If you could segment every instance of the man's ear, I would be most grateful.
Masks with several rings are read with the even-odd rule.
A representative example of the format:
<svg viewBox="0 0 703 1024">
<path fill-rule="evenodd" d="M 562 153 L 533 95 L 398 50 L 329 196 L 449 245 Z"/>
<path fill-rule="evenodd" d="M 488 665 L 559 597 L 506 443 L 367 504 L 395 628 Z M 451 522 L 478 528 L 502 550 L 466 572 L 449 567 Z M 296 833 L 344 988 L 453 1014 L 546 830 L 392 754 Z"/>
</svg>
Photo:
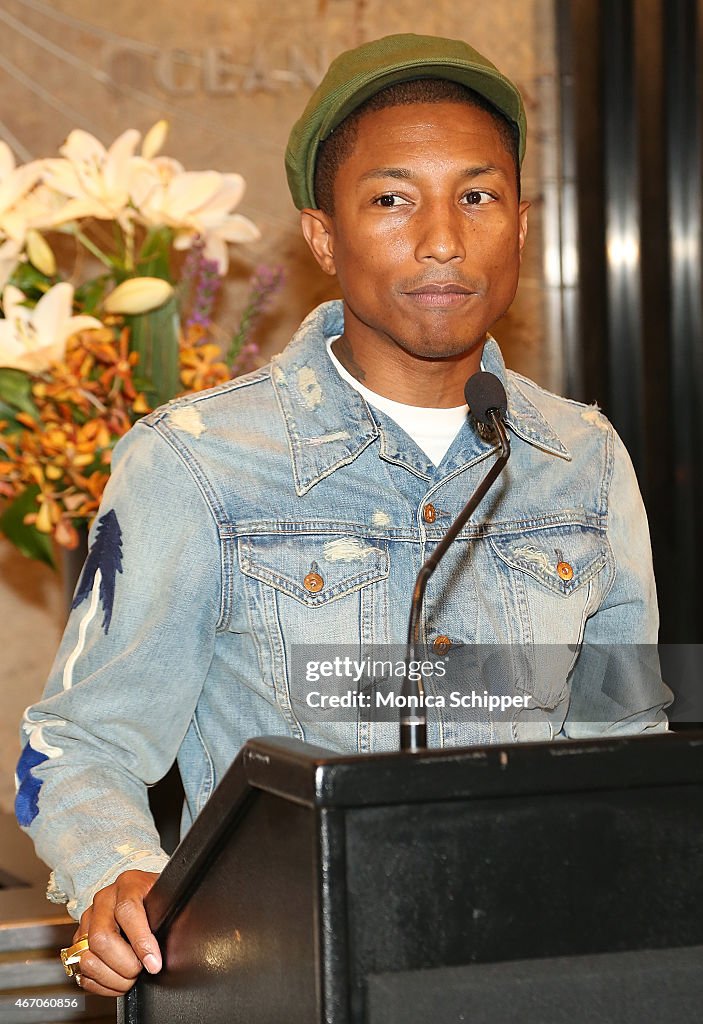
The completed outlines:
<svg viewBox="0 0 703 1024">
<path fill-rule="evenodd" d="M 301 214 L 301 228 L 306 241 L 321 269 L 327 274 L 331 276 L 336 273 L 334 258 L 334 238 L 332 218 L 322 210 L 316 209 L 302 209 Z"/>
</svg>

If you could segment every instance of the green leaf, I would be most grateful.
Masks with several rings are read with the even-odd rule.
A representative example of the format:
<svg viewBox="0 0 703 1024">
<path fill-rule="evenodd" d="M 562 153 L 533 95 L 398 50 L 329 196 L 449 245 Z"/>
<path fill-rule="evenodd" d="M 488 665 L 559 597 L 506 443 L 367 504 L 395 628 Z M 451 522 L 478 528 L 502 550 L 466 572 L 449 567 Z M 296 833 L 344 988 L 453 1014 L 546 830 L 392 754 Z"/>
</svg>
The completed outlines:
<svg viewBox="0 0 703 1024">
<path fill-rule="evenodd" d="M 130 327 L 130 349 L 139 355 L 136 373 L 140 385 L 147 381 L 147 386 L 138 386 L 138 390 L 145 392 L 148 401 L 154 406 L 162 405 L 176 395 L 181 389 L 179 355 L 179 317 L 175 297 L 171 297 L 164 305 L 148 313 L 124 318 Z"/>
<path fill-rule="evenodd" d="M 18 411 L 22 411 L 38 419 L 38 412 L 31 396 L 31 381 L 29 375 L 21 370 L 6 368 L 0 368 L 0 399 Z"/>
<path fill-rule="evenodd" d="M 36 301 L 53 286 L 56 280 L 43 274 L 30 263 L 18 263 L 10 278 L 10 283 L 20 289 L 27 297 Z"/>
<path fill-rule="evenodd" d="M 163 227 L 149 232 L 146 238 L 136 261 L 137 276 L 145 276 L 158 277 L 171 282 L 171 273 L 169 259 L 174 234 L 172 229 Z"/>
<path fill-rule="evenodd" d="M 36 498 L 39 493 L 39 488 L 35 485 L 28 488 L 13 502 L 6 509 L 0 517 L 0 532 L 26 557 L 43 562 L 52 568 L 56 569 L 53 553 L 52 541 L 50 536 L 39 532 L 34 525 L 26 525 L 23 521 L 26 514 L 37 511 L 37 505 Z"/>
<path fill-rule="evenodd" d="M 8 435 L 14 435 L 19 433 L 27 428 L 16 420 L 15 415 L 18 411 L 0 399 L 0 420 L 5 421 L 7 425 L 0 432 L 0 437 Z"/>
<path fill-rule="evenodd" d="M 74 305 L 86 314 L 94 315 L 99 308 L 107 291 L 112 289 L 113 275 L 105 274 L 87 281 L 76 289 L 74 295 Z"/>
</svg>

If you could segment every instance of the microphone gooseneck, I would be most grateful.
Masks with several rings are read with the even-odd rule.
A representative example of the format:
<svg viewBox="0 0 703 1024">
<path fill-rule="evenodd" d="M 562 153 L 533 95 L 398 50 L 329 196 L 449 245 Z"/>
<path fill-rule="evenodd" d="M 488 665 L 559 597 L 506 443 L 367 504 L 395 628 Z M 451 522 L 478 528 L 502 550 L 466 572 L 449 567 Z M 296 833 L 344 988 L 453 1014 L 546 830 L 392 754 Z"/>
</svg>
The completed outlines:
<svg viewBox="0 0 703 1024">
<path fill-rule="evenodd" d="M 478 422 L 493 427 L 499 439 L 500 454 L 433 552 L 422 565 L 415 582 L 410 612 L 402 695 L 408 699 L 400 714 L 400 751 L 415 753 L 426 749 L 427 716 L 424 706 L 424 686 L 420 671 L 410 672 L 411 663 L 418 664 L 417 651 L 420 640 L 420 621 L 426 586 L 432 574 L 450 546 L 504 468 L 510 456 L 510 442 L 504 421 L 507 410 L 507 400 L 504 387 L 496 375 L 479 370 L 466 382 L 464 393 L 471 413 Z"/>
</svg>

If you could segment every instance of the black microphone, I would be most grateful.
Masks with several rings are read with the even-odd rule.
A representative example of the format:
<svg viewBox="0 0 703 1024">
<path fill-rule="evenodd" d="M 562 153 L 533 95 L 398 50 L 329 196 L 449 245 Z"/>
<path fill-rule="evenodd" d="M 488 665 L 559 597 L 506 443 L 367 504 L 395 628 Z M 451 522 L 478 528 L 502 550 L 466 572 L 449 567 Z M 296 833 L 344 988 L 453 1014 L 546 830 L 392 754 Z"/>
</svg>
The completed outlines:
<svg viewBox="0 0 703 1024">
<path fill-rule="evenodd" d="M 420 672 L 410 673 L 411 662 L 419 663 L 416 654 L 419 643 L 420 619 L 426 586 L 432 574 L 450 546 L 504 468 L 510 456 L 510 442 L 504 421 L 507 410 L 507 399 L 504 387 L 496 375 L 479 370 L 466 383 L 464 392 L 471 414 L 479 423 L 492 427 L 497 435 L 500 447 L 500 454 L 433 552 L 422 565 L 415 582 L 410 612 L 402 695 L 407 698 L 400 712 L 400 751 L 414 753 L 427 749 L 426 733 L 427 721 L 424 705 L 424 686 Z"/>
<path fill-rule="evenodd" d="M 470 411 L 476 420 L 485 425 L 494 426 L 490 414 L 495 411 L 503 419 L 507 412 L 507 399 L 504 387 L 499 379 L 492 372 L 478 371 L 469 378 L 464 389 L 464 395 Z"/>
</svg>

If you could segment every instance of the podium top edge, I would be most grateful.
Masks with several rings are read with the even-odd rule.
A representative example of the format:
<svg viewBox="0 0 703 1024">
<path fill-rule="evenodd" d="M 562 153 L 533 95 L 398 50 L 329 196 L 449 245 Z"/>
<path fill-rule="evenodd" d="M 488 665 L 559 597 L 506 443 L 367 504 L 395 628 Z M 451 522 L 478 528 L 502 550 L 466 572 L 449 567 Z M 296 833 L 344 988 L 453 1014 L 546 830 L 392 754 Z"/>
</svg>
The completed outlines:
<svg viewBox="0 0 703 1024">
<path fill-rule="evenodd" d="M 249 786 L 310 807 L 344 807 L 561 791 L 703 783 L 703 730 L 684 734 L 670 733 L 642 736 L 435 749 L 413 754 L 390 752 L 363 754 L 340 754 L 290 738 L 264 737 L 249 740 L 241 750 L 241 763 Z"/>
</svg>

